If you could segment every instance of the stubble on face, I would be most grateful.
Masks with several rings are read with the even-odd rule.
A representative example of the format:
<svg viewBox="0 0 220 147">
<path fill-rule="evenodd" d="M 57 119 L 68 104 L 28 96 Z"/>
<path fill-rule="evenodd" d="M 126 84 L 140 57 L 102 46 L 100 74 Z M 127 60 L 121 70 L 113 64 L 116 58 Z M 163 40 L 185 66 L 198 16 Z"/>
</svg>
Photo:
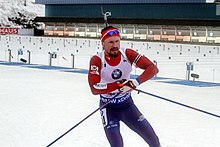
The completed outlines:
<svg viewBox="0 0 220 147">
<path fill-rule="evenodd" d="M 114 47 L 110 49 L 109 55 L 113 57 L 116 57 L 118 54 L 119 48 L 118 47 Z"/>
<path fill-rule="evenodd" d="M 112 37 L 107 39 L 106 39 L 104 43 L 103 42 L 103 47 L 105 51 L 108 55 L 112 57 L 116 57 L 118 55 L 120 44 L 120 38 L 116 37 Z"/>
</svg>

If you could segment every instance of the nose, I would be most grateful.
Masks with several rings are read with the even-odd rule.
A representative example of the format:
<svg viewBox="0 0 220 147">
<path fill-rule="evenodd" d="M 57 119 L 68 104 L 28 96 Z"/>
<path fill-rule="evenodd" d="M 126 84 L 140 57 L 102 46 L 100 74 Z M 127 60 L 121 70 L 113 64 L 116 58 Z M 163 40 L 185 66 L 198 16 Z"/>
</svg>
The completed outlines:
<svg viewBox="0 0 220 147">
<path fill-rule="evenodd" d="M 113 47 L 118 47 L 117 44 L 117 42 L 115 40 L 113 43 Z"/>
</svg>

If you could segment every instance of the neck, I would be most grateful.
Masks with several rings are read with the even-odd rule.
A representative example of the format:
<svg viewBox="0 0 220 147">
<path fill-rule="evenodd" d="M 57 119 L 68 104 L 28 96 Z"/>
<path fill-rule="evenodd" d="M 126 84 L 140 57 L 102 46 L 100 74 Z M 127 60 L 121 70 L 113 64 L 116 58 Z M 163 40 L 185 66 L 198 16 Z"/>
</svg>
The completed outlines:
<svg viewBox="0 0 220 147">
<path fill-rule="evenodd" d="M 113 54 L 113 56 L 107 53 L 108 52 L 103 53 L 105 54 L 105 58 L 104 56 L 106 62 L 110 65 L 113 66 L 115 66 L 119 64 L 121 59 L 121 54 L 119 51 L 118 54 L 114 56 Z"/>
</svg>

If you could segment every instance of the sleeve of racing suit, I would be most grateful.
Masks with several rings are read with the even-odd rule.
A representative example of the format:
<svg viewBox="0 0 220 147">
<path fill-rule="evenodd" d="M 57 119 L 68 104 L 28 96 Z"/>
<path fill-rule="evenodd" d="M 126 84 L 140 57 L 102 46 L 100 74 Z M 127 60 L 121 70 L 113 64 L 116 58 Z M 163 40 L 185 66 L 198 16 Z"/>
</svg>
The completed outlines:
<svg viewBox="0 0 220 147">
<path fill-rule="evenodd" d="M 128 59 L 131 63 L 137 65 L 135 66 L 144 70 L 140 76 L 136 79 L 139 83 L 140 84 L 150 79 L 159 72 L 159 71 L 156 65 L 150 61 L 147 57 L 141 55 L 135 51 L 131 49 L 126 49 L 126 51 L 125 52 Z"/>
<path fill-rule="evenodd" d="M 88 81 L 91 91 L 94 95 L 101 94 L 105 94 L 113 91 L 117 89 L 118 87 L 116 82 L 110 83 L 100 83 L 101 79 L 101 69 L 102 65 L 101 61 L 102 62 L 100 58 L 96 55 L 92 57 L 90 61 L 88 75 Z"/>
</svg>

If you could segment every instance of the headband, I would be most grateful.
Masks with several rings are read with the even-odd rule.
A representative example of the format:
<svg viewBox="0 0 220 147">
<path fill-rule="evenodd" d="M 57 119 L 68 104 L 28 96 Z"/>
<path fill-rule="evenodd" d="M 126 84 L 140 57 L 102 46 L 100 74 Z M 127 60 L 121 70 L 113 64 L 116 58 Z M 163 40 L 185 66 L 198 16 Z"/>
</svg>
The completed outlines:
<svg viewBox="0 0 220 147">
<path fill-rule="evenodd" d="M 110 28 L 106 30 L 101 33 L 101 42 L 103 42 L 108 38 L 113 36 L 117 36 L 120 37 L 120 32 L 115 28 Z"/>
</svg>

